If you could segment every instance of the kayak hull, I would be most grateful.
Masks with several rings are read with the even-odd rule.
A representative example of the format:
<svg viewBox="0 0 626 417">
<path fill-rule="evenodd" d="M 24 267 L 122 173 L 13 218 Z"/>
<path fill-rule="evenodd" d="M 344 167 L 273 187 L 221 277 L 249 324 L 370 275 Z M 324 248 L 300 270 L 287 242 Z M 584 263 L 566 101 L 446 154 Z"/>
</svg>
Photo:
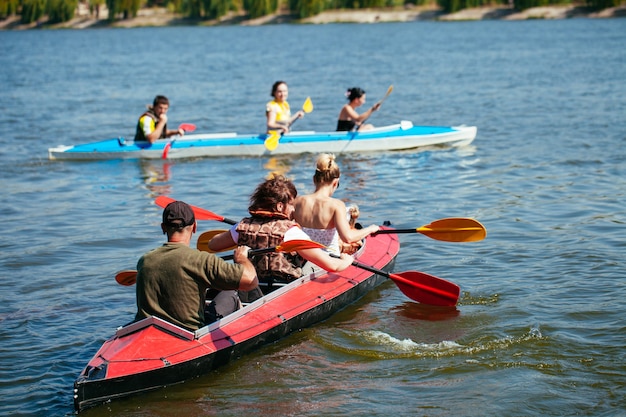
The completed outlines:
<svg viewBox="0 0 626 417">
<path fill-rule="evenodd" d="M 116 331 L 115 335 L 106 341 L 83 370 L 74 384 L 74 405 L 77 412 L 109 401 L 183 382 L 207 373 L 264 345 L 280 339 L 297 330 L 311 326 L 330 317 L 335 313 L 362 297 L 387 278 L 362 269 L 352 266 L 340 273 L 328 273 L 323 271 L 303 277 L 279 288 L 228 316 L 194 332 L 189 331 L 155 317 L 151 317 L 120 328 Z M 396 234 L 384 234 L 367 238 L 363 247 L 354 258 L 360 262 L 385 271 L 392 270 L 399 248 L 399 242 Z"/>
<path fill-rule="evenodd" d="M 160 140 L 153 143 L 139 143 L 121 138 L 117 138 L 75 146 L 60 146 L 48 149 L 49 160 L 98 160 L 121 159 L 174 159 L 204 157 L 245 156 L 257 156 L 306 153 L 316 153 L 321 150 L 334 153 L 353 152 L 396 151 L 437 145 L 455 147 L 468 145 L 476 138 L 477 128 L 473 126 L 456 126 L 452 127 L 430 126 L 415 126 L 410 122 L 404 121 L 399 124 L 382 127 L 363 132 L 291 132 L 281 137 L 279 144 L 272 152 L 265 147 L 266 134 L 239 135 L 235 133 L 191 134 L 176 138 Z"/>
</svg>

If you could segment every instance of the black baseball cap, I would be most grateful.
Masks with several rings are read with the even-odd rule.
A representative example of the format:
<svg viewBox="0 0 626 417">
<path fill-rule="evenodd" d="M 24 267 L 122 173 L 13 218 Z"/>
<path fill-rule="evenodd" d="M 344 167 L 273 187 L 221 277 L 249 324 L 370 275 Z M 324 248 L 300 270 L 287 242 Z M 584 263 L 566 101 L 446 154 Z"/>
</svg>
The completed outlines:
<svg viewBox="0 0 626 417">
<path fill-rule="evenodd" d="M 195 224 L 195 216 L 191 206 L 182 201 L 174 201 L 167 205 L 163 212 L 163 223 L 165 226 L 181 228 Z"/>
</svg>

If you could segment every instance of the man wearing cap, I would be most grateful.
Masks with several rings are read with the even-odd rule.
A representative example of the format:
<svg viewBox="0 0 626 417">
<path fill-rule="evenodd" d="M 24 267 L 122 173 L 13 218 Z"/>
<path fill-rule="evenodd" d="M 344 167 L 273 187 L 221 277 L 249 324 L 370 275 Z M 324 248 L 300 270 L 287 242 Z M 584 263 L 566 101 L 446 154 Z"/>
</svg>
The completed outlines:
<svg viewBox="0 0 626 417">
<path fill-rule="evenodd" d="M 143 255 L 137 263 L 137 280 L 136 293 L 138 310 L 135 319 L 139 320 L 151 316 L 156 316 L 177 325 L 193 331 L 209 324 L 205 318 L 206 289 L 213 288 L 222 291 L 213 301 L 210 307 L 214 316 L 210 320 L 218 319 L 238 309 L 239 301 L 236 294 L 237 289 L 248 291 L 258 287 L 258 281 L 254 267 L 248 258 L 249 247 L 239 245 L 234 254 L 234 263 L 229 263 L 210 253 L 197 250 L 189 247 L 192 235 L 196 232 L 195 216 L 190 206 L 181 201 L 174 201 L 163 210 L 162 232 L 167 235 L 167 243 Z"/>
</svg>

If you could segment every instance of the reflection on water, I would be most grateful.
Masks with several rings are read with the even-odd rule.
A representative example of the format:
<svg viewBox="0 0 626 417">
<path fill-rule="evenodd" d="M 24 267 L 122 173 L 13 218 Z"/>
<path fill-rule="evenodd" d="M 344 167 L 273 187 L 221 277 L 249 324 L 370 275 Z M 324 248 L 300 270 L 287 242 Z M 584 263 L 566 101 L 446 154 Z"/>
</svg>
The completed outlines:
<svg viewBox="0 0 626 417">
<path fill-rule="evenodd" d="M 448 320 L 457 317 L 460 313 L 459 309 L 455 306 L 448 307 L 440 306 L 433 306 L 407 301 L 391 309 L 391 312 L 399 315 L 400 316 L 414 320 L 435 321 L 439 321 Z"/>
<path fill-rule="evenodd" d="M 171 163 L 166 160 L 143 160 L 138 161 L 141 171 L 141 177 L 147 189 L 151 191 L 155 195 L 169 195 L 172 191 L 172 187 L 170 182 L 171 178 Z"/>
<path fill-rule="evenodd" d="M 136 306 L 134 288 L 117 285 L 114 271 L 133 267 L 142 254 L 163 242 L 159 227 L 161 211 L 153 197 L 166 194 L 235 219 L 246 216 L 249 196 L 260 181 L 273 171 L 293 178 L 300 194 L 312 192 L 316 153 L 257 158 L 213 158 L 166 161 L 48 161 L 46 148 L 118 136 L 134 126 L 147 97 L 163 93 L 171 99 L 170 120 L 190 120 L 202 131 L 257 131 L 265 125 L 264 106 L 271 83 L 286 74 L 294 106 L 311 94 L 316 110 L 297 123 L 304 130 L 332 130 L 347 87 L 360 84 L 376 99 L 391 82 L 395 91 L 370 121 L 380 126 L 409 118 L 416 124 L 444 125 L 465 123 L 479 126 L 476 141 L 466 148 L 336 155 L 343 177 L 335 197 L 359 205 L 364 226 L 389 220 L 398 228 L 415 227 L 443 217 L 476 217 L 489 230 L 485 241 L 464 244 L 435 241 L 419 234 L 402 235 L 396 270 L 419 270 L 454 281 L 464 290 L 457 308 L 428 307 L 412 302 L 391 281 L 317 326 L 293 334 L 199 380 L 90 411 L 88 416 L 198 415 L 386 416 L 390 415 L 473 416 L 615 415 L 625 408 L 625 363 L 623 312 L 624 241 L 626 173 L 624 140 L 626 19 L 569 19 L 560 21 L 415 23 L 367 25 L 271 25 L 260 27 L 143 28 L 122 30 L 0 32 L 0 48 L 10 43 L 16 52 L 0 53 L 0 79 L 7 79 L 0 100 L 1 183 L 8 196 L 3 213 L 5 237 L 0 244 L 0 295 L 0 415 L 72 415 L 72 383 L 84 365 L 116 327 L 133 318 Z M 272 59 L 281 65 L 267 65 L 267 39 L 299 39 L 274 49 Z M 348 53 L 337 45 L 337 39 L 369 45 Z M 153 60 L 155 41 L 162 56 L 177 56 L 181 59 Z M 202 230 L 226 227 L 215 222 L 203 222 Z M 141 67 L 129 63 L 152 62 Z"/>
<path fill-rule="evenodd" d="M 291 169 L 288 158 L 283 158 L 272 156 L 267 161 L 262 167 L 269 171 L 266 178 L 270 178 L 275 175 L 282 175 L 287 176 L 287 174 Z"/>
</svg>

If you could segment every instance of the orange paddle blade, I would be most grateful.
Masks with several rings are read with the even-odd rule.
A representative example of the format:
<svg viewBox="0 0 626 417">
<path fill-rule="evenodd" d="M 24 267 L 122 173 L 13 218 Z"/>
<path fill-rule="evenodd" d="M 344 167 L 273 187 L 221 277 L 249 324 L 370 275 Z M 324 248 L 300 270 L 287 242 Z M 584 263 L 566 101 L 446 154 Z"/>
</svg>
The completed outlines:
<svg viewBox="0 0 626 417">
<path fill-rule="evenodd" d="M 226 230 L 214 230 L 208 231 L 203 233 L 199 236 L 195 247 L 199 250 L 211 253 L 215 252 L 210 249 L 208 245 L 210 241 L 213 237 L 228 231 Z M 231 250 L 235 249 L 238 246 L 234 246 L 229 248 L 224 249 L 224 251 Z"/>
<path fill-rule="evenodd" d="M 117 282 L 121 285 L 126 286 L 131 286 L 135 284 L 136 283 L 137 275 L 137 271 L 133 270 L 123 270 L 125 271 L 120 271 L 116 274 L 115 278 Z"/>
<path fill-rule="evenodd" d="M 486 229 L 481 223 L 476 220 L 468 218 L 448 218 L 435 221 L 429 224 L 416 229 L 416 231 L 434 239 L 439 240 L 453 242 L 470 242 L 483 240 L 486 236 Z"/>
<path fill-rule="evenodd" d="M 435 240 L 451 242 L 470 242 L 483 240 L 486 236 L 486 230 L 484 226 L 476 220 L 469 218 L 448 218 L 435 221 L 427 225 L 412 229 L 382 229 L 375 233 L 376 234 L 420 233 Z"/>
</svg>

